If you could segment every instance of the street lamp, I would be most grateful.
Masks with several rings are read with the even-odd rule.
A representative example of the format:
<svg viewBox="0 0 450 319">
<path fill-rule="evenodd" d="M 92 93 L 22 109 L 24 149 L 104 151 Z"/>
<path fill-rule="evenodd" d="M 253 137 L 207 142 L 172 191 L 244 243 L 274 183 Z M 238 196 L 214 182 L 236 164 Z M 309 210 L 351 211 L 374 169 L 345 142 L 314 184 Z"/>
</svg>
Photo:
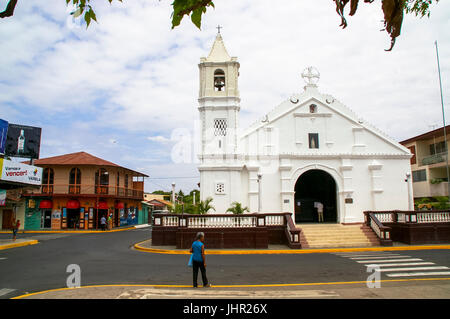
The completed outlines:
<svg viewBox="0 0 450 319">
<path fill-rule="evenodd" d="M 261 193 L 262 187 L 261 182 L 262 178 L 262 174 L 259 173 L 257 176 L 258 180 L 258 213 L 262 212 L 261 211 L 262 205 L 262 198 Z"/>
</svg>

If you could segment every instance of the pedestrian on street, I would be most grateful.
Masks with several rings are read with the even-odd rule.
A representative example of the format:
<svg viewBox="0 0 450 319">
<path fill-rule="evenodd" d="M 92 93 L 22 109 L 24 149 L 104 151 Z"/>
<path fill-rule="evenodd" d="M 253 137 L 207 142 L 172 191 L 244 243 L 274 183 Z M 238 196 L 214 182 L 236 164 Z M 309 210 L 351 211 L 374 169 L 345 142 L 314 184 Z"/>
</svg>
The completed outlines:
<svg viewBox="0 0 450 319">
<path fill-rule="evenodd" d="M 206 274 L 206 263 L 204 245 L 204 232 L 198 232 L 196 238 L 196 239 L 193 243 L 190 250 L 192 254 L 193 281 L 193 288 L 197 288 L 198 271 L 200 268 L 203 283 L 203 287 L 210 287 Z"/>
<path fill-rule="evenodd" d="M 13 241 L 17 240 L 16 239 L 16 236 L 19 228 L 20 226 L 20 220 L 14 220 L 12 225 L 13 237 Z"/>
<path fill-rule="evenodd" d="M 106 229 L 106 219 L 104 215 L 103 214 L 100 221 L 101 223 L 101 227 L 104 232 Z"/>
</svg>

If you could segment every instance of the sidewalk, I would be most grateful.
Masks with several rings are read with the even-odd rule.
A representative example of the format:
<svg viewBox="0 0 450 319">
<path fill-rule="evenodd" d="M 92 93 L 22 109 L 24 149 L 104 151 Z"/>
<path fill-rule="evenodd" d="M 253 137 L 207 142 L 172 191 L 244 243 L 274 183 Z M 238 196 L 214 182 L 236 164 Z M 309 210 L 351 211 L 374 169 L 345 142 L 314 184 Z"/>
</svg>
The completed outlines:
<svg viewBox="0 0 450 319">
<path fill-rule="evenodd" d="M 14 241 L 11 239 L 0 239 L 0 250 L 25 246 L 37 244 L 38 242 L 37 240 L 29 239 L 16 239 L 16 241 Z"/>
<path fill-rule="evenodd" d="M 75 229 L 69 230 L 20 230 L 19 229 L 18 234 L 29 233 L 40 233 L 44 234 L 55 233 L 107 233 L 123 231 L 136 229 L 139 228 L 143 228 L 150 227 L 150 225 L 146 224 L 142 224 L 138 225 L 131 225 L 133 226 L 128 225 L 124 226 L 116 227 L 110 230 L 102 231 L 101 229 L 95 230 L 96 229 L 86 230 L 77 230 Z M 2 230 L 1 229 L 0 234 L 9 233 L 13 234 L 11 230 Z"/>
<path fill-rule="evenodd" d="M 245 254 L 297 254 L 320 253 L 350 252 L 373 251 L 399 251 L 418 250 L 441 249 L 450 249 L 450 244 L 411 245 L 401 244 L 397 244 L 391 247 L 381 246 L 377 246 L 345 248 L 325 248 L 303 249 L 291 249 L 284 245 L 269 245 L 269 249 L 207 249 L 205 254 L 212 255 L 227 255 L 234 254 L 232 255 Z M 186 255 L 190 254 L 189 249 L 178 249 L 174 246 L 153 246 L 150 238 L 149 240 L 137 243 L 133 247 L 137 250 L 149 253 L 172 254 L 179 254 Z"/>
<path fill-rule="evenodd" d="M 286 284 L 272 285 L 214 285 L 210 288 L 199 287 L 195 289 L 188 285 L 99 285 L 76 288 L 62 288 L 27 294 L 16 297 L 11 299 L 184 299 L 215 299 L 240 298 L 249 299 L 253 298 L 264 299 L 280 299 L 327 298 L 352 299 L 357 298 L 361 299 L 368 298 L 386 298 L 390 299 L 403 298 L 434 298 L 448 298 L 450 290 L 450 278 L 431 278 L 425 279 L 381 280 L 381 288 L 367 288 L 366 282 L 353 282 Z"/>
</svg>

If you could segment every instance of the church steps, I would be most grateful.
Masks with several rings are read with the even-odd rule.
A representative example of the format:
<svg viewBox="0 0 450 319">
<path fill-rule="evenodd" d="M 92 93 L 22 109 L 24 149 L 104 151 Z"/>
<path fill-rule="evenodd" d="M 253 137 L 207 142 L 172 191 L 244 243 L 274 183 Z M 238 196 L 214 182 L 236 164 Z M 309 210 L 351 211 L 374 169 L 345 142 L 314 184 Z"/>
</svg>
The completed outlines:
<svg viewBox="0 0 450 319">
<path fill-rule="evenodd" d="M 368 226 L 359 224 L 359 225 L 324 224 L 307 224 L 305 225 L 298 225 L 296 226 L 302 229 L 301 236 L 301 243 L 303 248 L 351 247 L 360 247 L 379 246 L 380 244 L 378 237 L 375 234 Z"/>
</svg>

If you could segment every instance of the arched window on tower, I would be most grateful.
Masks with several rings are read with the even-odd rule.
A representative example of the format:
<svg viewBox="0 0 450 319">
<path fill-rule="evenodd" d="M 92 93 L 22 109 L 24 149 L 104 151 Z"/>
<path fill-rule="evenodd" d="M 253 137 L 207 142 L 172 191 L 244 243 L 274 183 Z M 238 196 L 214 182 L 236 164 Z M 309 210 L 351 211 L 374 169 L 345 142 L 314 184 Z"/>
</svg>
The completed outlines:
<svg viewBox="0 0 450 319">
<path fill-rule="evenodd" d="M 223 70 L 219 69 L 216 69 L 214 73 L 214 85 L 215 91 L 223 91 L 223 89 L 225 86 L 225 74 Z"/>
</svg>

